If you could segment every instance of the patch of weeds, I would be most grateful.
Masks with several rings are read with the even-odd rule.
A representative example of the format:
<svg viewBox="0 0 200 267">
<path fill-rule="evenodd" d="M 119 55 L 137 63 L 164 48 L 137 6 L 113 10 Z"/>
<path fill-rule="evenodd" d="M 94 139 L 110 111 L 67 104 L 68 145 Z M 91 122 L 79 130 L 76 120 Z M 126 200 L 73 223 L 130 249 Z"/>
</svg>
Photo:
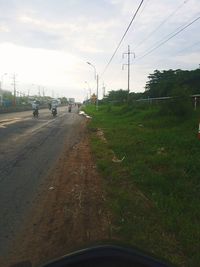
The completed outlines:
<svg viewBox="0 0 200 267">
<path fill-rule="evenodd" d="M 150 108 L 140 109 L 139 107 L 113 106 L 111 112 L 107 112 L 107 105 L 99 107 L 99 112 L 91 111 L 93 119 L 90 127 L 102 128 L 108 143 L 104 144 L 101 140 L 92 141 L 93 150 L 96 158 L 98 166 L 104 177 L 105 187 L 107 193 L 108 205 L 113 214 L 113 236 L 117 235 L 121 240 L 143 249 L 148 250 L 157 255 L 163 257 L 180 266 L 195 267 L 199 265 L 200 251 L 200 228 L 199 224 L 200 218 L 200 206 L 199 199 L 200 184 L 199 177 L 200 155 L 200 143 L 197 137 L 200 109 L 181 119 L 171 114 L 165 115 L 159 113 L 159 108 Z M 118 158 L 126 157 L 122 163 L 112 163 L 113 150 Z"/>
</svg>

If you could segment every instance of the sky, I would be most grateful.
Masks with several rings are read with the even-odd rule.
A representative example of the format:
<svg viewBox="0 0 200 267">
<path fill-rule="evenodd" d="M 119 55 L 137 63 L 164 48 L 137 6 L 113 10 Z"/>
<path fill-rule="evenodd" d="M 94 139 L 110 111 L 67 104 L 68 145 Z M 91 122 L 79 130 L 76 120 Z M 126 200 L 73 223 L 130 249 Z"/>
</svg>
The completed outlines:
<svg viewBox="0 0 200 267">
<path fill-rule="evenodd" d="M 110 90 L 127 89 L 127 53 L 129 44 L 131 52 L 130 81 L 130 92 L 143 92 L 145 85 L 148 80 L 148 75 L 156 70 L 179 69 L 198 69 L 200 62 L 200 37 L 199 33 L 200 19 L 148 55 L 145 54 L 191 22 L 200 17 L 200 0 L 144 0 L 142 5 L 118 50 L 105 72 L 105 68 L 121 39 L 139 5 L 142 0 L 0 0 L 0 79 L 2 88 L 13 92 L 13 78 L 15 74 L 17 90 L 26 94 L 43 94 L 55 97 L 73 97 L 78 101 L 83 101 L 92 93 L 96 93 L 95 68 L 99 78 L 99 98 L 102 98 L 104 85 L 107 94 Z M 92 65 L 87 64 L 89 61 Z"/>
</svg>

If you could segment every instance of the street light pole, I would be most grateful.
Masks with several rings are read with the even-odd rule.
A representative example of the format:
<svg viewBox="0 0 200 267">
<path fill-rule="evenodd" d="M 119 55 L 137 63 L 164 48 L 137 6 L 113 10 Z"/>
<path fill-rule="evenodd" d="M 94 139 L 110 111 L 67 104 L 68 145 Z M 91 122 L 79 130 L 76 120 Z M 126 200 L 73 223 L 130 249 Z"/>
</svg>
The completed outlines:
<svg viewBox="0 0 200 267">
<path fill-rule="evenodd" d="M 99 81 L 99 76 L 97 73 L 96 77 L 97 81 L 97 93 L 96 106 L 96 110 L 98 110 L 98 95 Z"/>
<path fill-rule="evenodd" d="M 95 77 L 94 75 L 96 81 L 96 67 L 92 64 L 89 62 L 86 63 L 88 64 L 94 68 L 94 69 Z"/>
<path fill-rule="evenodd" d="M 95 73 L 96 87 L 97 85 L 96 92 L 96 98 L 97 96 L 96 103 L 96 110 L 98 110 L 98 93 L 99 81 L 99 77 L 96 71 L 96 69 L 94 65 L 89 62 L 86 63 L 88 64 L 94 68 Z"/>
<path fill-rule="evenodd" d="M 15 107 L 16 105 L 16 75 L 14 72 L 13 77 L 13 90 L 14 100 L 13 103 Z"/>
</svg>

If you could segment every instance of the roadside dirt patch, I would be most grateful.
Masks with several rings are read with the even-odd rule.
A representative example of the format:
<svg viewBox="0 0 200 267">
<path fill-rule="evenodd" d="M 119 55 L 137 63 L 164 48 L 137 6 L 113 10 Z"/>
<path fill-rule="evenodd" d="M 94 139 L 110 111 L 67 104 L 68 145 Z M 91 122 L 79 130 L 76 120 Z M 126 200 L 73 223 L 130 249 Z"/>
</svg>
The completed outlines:
<svg viewBox="0 0 200 267">
<path fill-rule="evenodd" d="M 97 171 L 91 152 L 85 122 L 82 126 L 82 139 L 74 146 L 70 150 L 66 150 L 59 160 L 54 172 L 48 179 L 49 183 L 42 189 L 37 199 L 25 230 L 16 243 L 13 250 L 14 252 L 10 257 L 10 264 L 25 260 L 30 260 L 34 266 L 48 261 L 61 256 L 82 246 L 86 246 L 97 241 L 109 239 L 109 216 L 105 206 L 105 199 L 102 187 L 102 181 L 100 176 Z"/>
<path fill-rule="evenodd" d="M 101 142 L 107 143 L 107 141 L 104 135 L 104 133 L 102 129 L 98 128 L 97 131 L 97 136 L 103 141 Z"/>
</svg>

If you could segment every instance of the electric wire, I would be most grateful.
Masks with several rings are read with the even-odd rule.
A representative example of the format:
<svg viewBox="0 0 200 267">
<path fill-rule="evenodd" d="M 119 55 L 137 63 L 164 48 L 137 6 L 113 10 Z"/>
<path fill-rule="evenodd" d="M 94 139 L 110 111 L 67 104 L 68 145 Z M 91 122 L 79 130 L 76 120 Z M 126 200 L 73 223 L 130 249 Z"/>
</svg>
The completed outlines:
<svg viewBox="0 0 200 267">
<path fill-rule="evenodd" d="M 200 19 L 200 16 L 198 17 L 182 28 L 171 36 L 165 40 L 163 41 L 159 44 L 148 51 L 148 52 L 141 56 L 135 59 L 137 60 L 137 61 L 145 57 L 153 52 L 163 45 L 171 39 L 173 38 L 180 33 L 193 24 Z"/>
<path fill-rule="evenodd" d="M 145 41 L 146 41 L 154 34 L 172 17 L 176 14 L 178 10 L 182 8 L 189 0 L 184 0 L 184 2 L 180 5 L 168 16 L 155 28 L 157 29 L 155 29 L 148 35 L 138 44 L 134 47 L 134 50 L 141 46 Z"/>
<path fill-rule="evenodd" d="M 125 37 L 133 22 L 143 3 L 145 1 L 143 0 L 142 0 L 139 5 L 132 18 L 126 30 L 121 39 L 114 52 L 107 64 L 102 73 L 101 76 L 103 76 L 103 75 L 112 61 L 119 48 Z"/>
<path fill-rule="evenodd" d="M 140 14 L 139 12 L 137 18 L 139 18 L 146 8 L 147 5 L 150 0 L 146 0 L 146 2 L 143 6 L 143 9 L 142 7 Z"/>
</svg>

